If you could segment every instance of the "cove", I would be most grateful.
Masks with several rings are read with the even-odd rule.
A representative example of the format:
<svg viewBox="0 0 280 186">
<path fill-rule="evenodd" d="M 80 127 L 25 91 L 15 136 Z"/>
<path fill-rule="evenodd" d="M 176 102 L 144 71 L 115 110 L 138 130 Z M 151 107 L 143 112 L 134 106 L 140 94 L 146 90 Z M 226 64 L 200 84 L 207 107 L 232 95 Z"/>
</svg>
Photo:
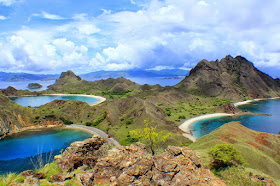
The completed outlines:
<svg viewBox="0 0 280 186">
<path fill-rule="evenodd" d="M 90 96 L 84 95 L 86 96 L 78 95 L 44 95 L 42 96 L 33 96 L 15 97 L 9 97 L 9 99 L 19 104 L 20 105 L 27 107 L 28 106 L 34 107 L 38 107 L 42 105 L 46 104 L 55 100 L 71 100 L 82 101 L 87 103 L 90 105 L 97 103 L 100 100 L 96 97 Z"/>
<path fill-rule="evenodd" d="M 198 138 L 208 134 L 214 130 L 218 128 L 224 124 L 233 121 L 240 121 L 246 127 L 256 131 L 265 132 L 276 134 L 280 131 L 280 100 L 278 99 L 276 100 L 265 100 L 256 102 L 252 102 L 245 105 L 238 106 L 239 109 L 243 111 L 247 110 L 252 112 L 269 114 L 272 116 L 257 116 L 247 115 L 236 117 L 222 117 L 212 118 L 200 120 L 194 123 L 189 127 L 195 137 Z"/>
<path fill-rule="evenodd" d="M 33 169 L 35 168 L 33 163 L 38 166 L 38 162 L 36 160 L 36 155 L 40 154 L 42 155 L 43 163 L 44 164 L 48 163 L 53 160 L 54 156 L 60 154 L 60 150 L 65 150 L 70 144 L 76 141 L 81 141 L 85 139 L 90 138 L 92 135 L 86 132 L 80 130 L 70 129 L 42 129 L 40 130 L 26 131 L 6 137 L 0 141 L 0 174 L 11 172 L 21 172 L 25 170 Z M 32 164 L 31 158 L 33 160 Z"/>
</svg>

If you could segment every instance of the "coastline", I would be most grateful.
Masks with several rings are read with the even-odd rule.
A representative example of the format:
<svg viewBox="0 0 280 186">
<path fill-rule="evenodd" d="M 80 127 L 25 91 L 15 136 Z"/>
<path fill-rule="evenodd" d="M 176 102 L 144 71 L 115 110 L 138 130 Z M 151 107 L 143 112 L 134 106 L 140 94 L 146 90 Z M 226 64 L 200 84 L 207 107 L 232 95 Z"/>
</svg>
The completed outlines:
<svg viewBox="0 0 280 186">
<path fill-rule="evenodd" d="M 214 114 L 210 114 L 202 115 L 197 117 L 191 118 L 183 122 L 179 127 L 179 128 L 186 133 L 184 133 L 182 135 L 188 138 L 192 141 L 194 142 L 197 140 L 191 132 L 190 127 L 192 124 L 196 122 L 201 120 L 213 118 L 217 117 L 230 116 L 238 115 L 240 113 L 235 114 L 219 113 L 212 113 Z M 242 101 L 243 102 L 238 102 L 234 103 L 234 106 L 239 107 L 237 106 L 248 104 L 254 102 L 266 100 L 271 100 L 280 99 L 280 97 L 275 97 L 271 98 L 262 98 L 250 100 Z"/>
<path fill-rule="evenodd" d="M 44 94 L 42 95 L 47 95 L 62 96 L 78 96 L 89 97 L 98 99 L 99 101 L 95 103 L 90 105 L 91 106 L 93 106 L 101 103 L 107 100 L 106 99 L 106 98 L 99 96 L 92 95 L 78 94 Z"/>
<path fill-rule="evenodd" d="M 189 129 L 192 124 L 198 121 L 206 119 L 219 117 L 228 116 L 232 116 L 235 114 L 219 113 L 212 113 L 214 114 L 209 114 L 203 115 L 189 119 L 182 123 L 179 127 L 181 130 L 185 132 L 185 133 L 181 134 L 184 136 L 188 138 L 192 141 L 193 141 L 193 142 L 197 140 L 191 132 L 190 129 Z"/>
</svg>

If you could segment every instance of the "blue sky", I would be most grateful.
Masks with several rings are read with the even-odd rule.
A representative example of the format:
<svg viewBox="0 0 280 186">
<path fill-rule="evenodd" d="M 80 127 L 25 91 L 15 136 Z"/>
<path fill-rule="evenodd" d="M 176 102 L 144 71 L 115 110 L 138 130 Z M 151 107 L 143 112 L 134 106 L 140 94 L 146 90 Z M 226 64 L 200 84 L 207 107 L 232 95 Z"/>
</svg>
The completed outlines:
<svg viewBox="0 0 280 186">
<path fill-rule="evenodd" d="M 267 72 L 273 76 L 277 76 L 280 68 L 280 1 L 276 0 L 264 1 L 256 0 L 133 0 L 19 0 L 0 0 L 0 71 L 13 72 L 44 73 L 58 73 L 70 69 L 77 73 L 84 73 L 101 70 L 159 69 L 185 68 L 186 69 L 194 67 L 201 59 L 213 60 L 220 59 L 229 54 L 233 56 L 242 55 L 254 63 L 256 67 Z"/>
</svg>

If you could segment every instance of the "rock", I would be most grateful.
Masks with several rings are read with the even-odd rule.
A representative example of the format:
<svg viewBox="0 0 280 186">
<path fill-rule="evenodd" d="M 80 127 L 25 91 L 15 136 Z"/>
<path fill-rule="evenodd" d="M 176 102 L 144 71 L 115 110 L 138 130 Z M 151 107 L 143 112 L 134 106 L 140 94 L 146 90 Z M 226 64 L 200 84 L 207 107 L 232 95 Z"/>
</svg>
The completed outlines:
<svg viewBox="0 0 280 186">
<path fill-rule="evenodd" d="M 271 186 L 276 186 L 276 185 L 272 179 L 266 176 L 262 175 L 252 175 L 254 174 L 250 172 L 249 177 L 250 175 L 251 180 L 255 182 L 261 182 L 263 186 L 264 185 Z"/>
<path fill-rule="evenodd" d="M 95 136 L 82 142 L 72 143 L 61 156 L 56 156 L 56 162 L 63 171 L 84 170 L 86 171 L 75 175 L 82 185 L 94 185 L 93 184 L 107 185 L 164 185 L 225 185 L 224 182 L 213 175 L 210 170 L 203 167 L 195 152 L 186 147 L 168 147 L 164 153 L 154 156 L 150 155 L 146 149 L 146 146 L 140 143 L 136 145 L 117 147 L 107 151 L 106 147 L 107 143 L 100 137 Z M 59 174 L 51 176 L 51 181 L 64 182 L 65 178 L 63 174 Z"/>
<path fill-rule="evenodd" d="M 94 176 L 93 173 L 80 173 L 76 175 L 76 177 L 80 182 L 82 185 L 93 185 Z"/>
<path fill-rule="evenodd" d="M 54 174 L 56 175 L 52 175 L 49 180 L 51 182 L 64 182 L 66 180 L 71 179 L 71 175 L 69 174 L 64 175 L 66 174 Z"/>
<path fill-rule="evenodd" d="M 29 83 L 28 86 L 29 89 L 38 89 L 43 87 L 41 84 L 37 83 Z"/>
<path fill-rule="evenodd" d="M 27 176 L 24 181 L 24 184 L 22 185 L 27 186 L 34 186 L 32 185 L 36 186 L 40 185 L 40 181 L 36 178 L 32 176 Z"/>
<path fill-rule="evenodd" d="M 56 158 L 59 166 L 61 170 L 65 172 L 69 172 L 79 168 L 79 167 L 86 168 L 84 167 L 93 168 L 98 158 L 101 157 L 106 150 L 108 143 L 100 137 L 95 136 L 95 137 L 86 140 L 81 142 L 75 142 L 70 145 L 64 152 L 62 156 L 62 157 L 57 156 Z"/>
<path fill-rule="evenodd" d="M 32 176 L 38 179 L 45 179 L 46 175 L 43 173 L 39 173 L 35 172 L 32 170 L 29 170 L 22 172 L 21 175 L 26 176 Z"/>
</svg>

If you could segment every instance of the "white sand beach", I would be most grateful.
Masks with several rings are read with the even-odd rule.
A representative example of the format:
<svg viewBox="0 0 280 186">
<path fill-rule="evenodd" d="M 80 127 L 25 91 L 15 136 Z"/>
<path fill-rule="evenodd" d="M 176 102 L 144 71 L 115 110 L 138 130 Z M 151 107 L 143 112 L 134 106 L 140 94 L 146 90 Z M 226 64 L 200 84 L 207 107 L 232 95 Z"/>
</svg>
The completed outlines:
<svg viewBox="0 0 280 186">
<path fill-rule="evenodd" d="M 209 114 L 203 115 L 189 119 L 187 120 L 179 126 L 180 129 L 185 132 L 187 132 L 182 135 L 188 138 L 193 141 L 196 141 L 196 138 L 192 135 L 190 130 L 189 127 L 194 123 L 200 120 L 202 120 L 212 118 L 226 116 L 233 116 L 234 114 L 219 113 L 215 113 L 213 114 Z"/>
<path fill-rule="evenodd" d="M 215 113 L 213 114 L 209 114 L 203 115 L 189 119 L 182 123 L 179 127 L 182 131 L 187 132 L 182 135 L 188 138 L 192 141 L 196 141 L 196 139 L 192 134 L 189 128 L 192 124 L 200 120 L 201 120 L 218 117 L 227 116 L 233 116 L 236 114 L 219 113 Z M 275 97 L 271 98 L 264 98 L 249 100 L 244 101 L 240 102 L 234 103 L 234 106 L 238 106 L 247 104 L 253 102 L 265 100 L 270 100 L 280 99 L 280 97 Z"/>
<path fill-rule="evenodd" d="M 90 97 L 98 99 L 99 101 L 95 103 L 90 105 L 91 106 L 93 106 L 101 103 L 107 100 L 106 99 L 106 98 L 99 96 L 91 95 L 77 94 L 43 94 L 46 95 L 63 96 L 77 96 Z"/>
</svg>

